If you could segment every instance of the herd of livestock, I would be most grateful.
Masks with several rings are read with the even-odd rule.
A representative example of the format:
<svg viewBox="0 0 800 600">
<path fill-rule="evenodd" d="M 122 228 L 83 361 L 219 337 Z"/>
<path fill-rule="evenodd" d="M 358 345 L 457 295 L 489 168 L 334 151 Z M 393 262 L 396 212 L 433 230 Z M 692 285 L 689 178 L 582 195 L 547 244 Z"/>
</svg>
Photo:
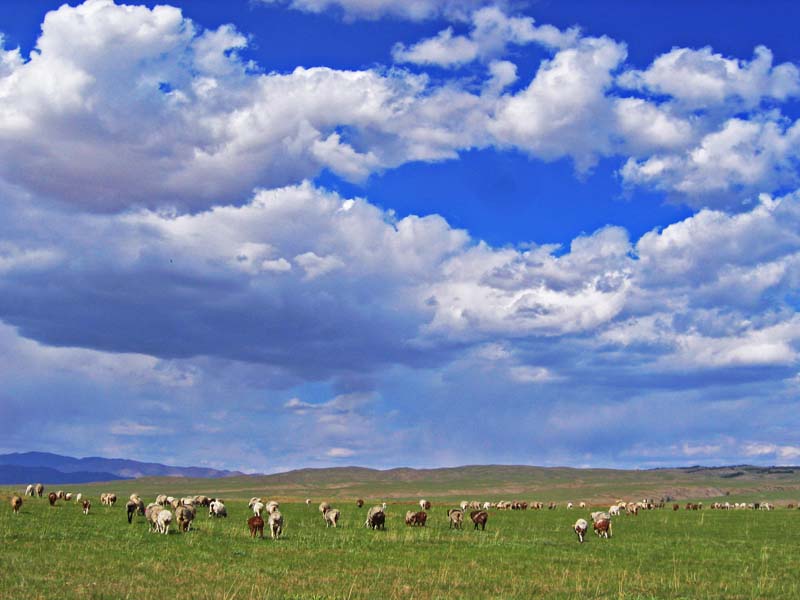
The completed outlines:
<svg viewBox="0 0 800 600">
<path fill-rule="evenodd" d="M 151 531 L 167 535 L 174 520 L 179 531 L 186 532 L 190 530 L 200 508 L 207 509 L 209 517 L 227 518 L 227 510 L 223 500 L 202 495 L 177 498 L 161 494 L 147 506 L 137 494 L 131 494 L 125 506 L 129 525 L 137 514 L 145 517 Z M 525 510 L 558 509 L 557 503 L 507 501 L 493 502 L 462 501 L 458 507 L 446 511 L 449 529 L 462 529 L 467 513 L 475 528 L 485 529 L 489 516 L 489 510 Z M 284 529 L 284 519 L 277 501 L 253 497 L 247 505 L 253 514 L 247 521 L 250 536 L 263 538 L 266 526 L 272 539 L 279 539 Z M 664 509 L 668 507 L 667 498 L 657 501 L 650 499 L 634 502 L 617 501 L 606 511 L 591 512 L 590 516 L 594 532 L 600 537 L 607 539 L 612 537 L 611 518 L 626 515 L 636 516 L 642 510 Z M 80 493 L 74 494 L 60 490 L 46 495 L 51 507 L 61 500 L 68 502 L 73 500 L 80 506 L 84 514 L 89 514 L 92 502 Z M 751 503 L 714 502 L 708 508 L 719 510 L 774 510 L 774 505 L 768 502 Z M 368 508 L 364 526 L 373 529 L 385 529 L 387 503 Z M 409 526 L 425 526 L 431 506 L 429 501 L 420 499 L 420 511 L 407 511 L 404 522 Z M 326 527 L 337 527 L 341 512 L 325 501 L 318 507 Z M 587 519 L 579 518 L 572 527 L 579 540 L 583 544 L 589 525 Z M 27 485 L 25 496 L 44 498 L 44 490 L 42 483 Z M 115 493 L 102 493 L 99 500 L 103 506 L 114 506 L 118 500 Z M 22 496 L 13 495 L 11 499 L 12 511 L 18 514 L 23 504 Z M 703 510 L 703 502 L 685 504 L 685 510 Z M 566 510 L 576 508 L 572 502 L 566 502 Z M 358 499 L 355 506 L 362 508 L 365 501 Z M 680 510 L 680 504 L 672 503 L 672 510 Z M 576 507 L 586 509 L 586 503 L 581 501 Z M 311 505 L 311 500 L 306 498 L 305 505 Z M 788 504 L 788 508 L 794 508 L 795 504 Z"/>
</svg>

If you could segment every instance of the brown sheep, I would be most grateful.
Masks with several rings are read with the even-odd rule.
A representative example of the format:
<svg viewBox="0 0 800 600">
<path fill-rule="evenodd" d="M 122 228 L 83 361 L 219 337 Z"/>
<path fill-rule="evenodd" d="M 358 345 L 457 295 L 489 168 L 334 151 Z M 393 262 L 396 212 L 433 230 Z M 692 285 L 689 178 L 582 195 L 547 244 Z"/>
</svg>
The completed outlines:
<svg viewBox="0 0 800 600">
<path fill-rule="evenodd" d="M 255 538 L 257 535 L 263 539 L 264 535 L 264 527 L 265 523 L 262 517 L 258 516 L 254 516 L 249 518 L 247 522 L 251 537 Z"/>
<path fill-rule="evenodd" d="M 196 515 L 196 509 L 192 506 L 183 505 L 178 507 L 176 510 L 175 515 L 177 519 L 179 531 L 186 533 L 191 528 L 191 524 Z"/>
<path fill-rule="evenodd" d="M 23 502 L 21 497 L 17 495 L 13 495 L 11 499 L 11 503 L 12 509 L 14 514 L 18 514 Z"/>
<path fill-rule="evenodd" d="M 90 510 L 91 504 L 90 500 L 87 499 L 82 501 L 82 510 L 84 515 L 88 515 Z"/>
<path fill-rule="evenodd" d="M 58 498 L 57 494 L 53 492 L 48 493 L 48 498 L 50 505 L 51 506 L 55 506 L 56 502 Z"/>
<path fill-rule="evenodd" d="M 414 525 L 423 527 L 426 525 L 427 517 L 427 513 L 424 511 L 419 511 L 413 515 L 413 517 L 411 525 Z"/>
<path fill-rule="evenodd" d="M 593 524 L 593 528 L 595 532 L 598 536 L 608 538 L 612 537 L 612 533 L 611 520 L 602 519 L 597 521 Z"/>
<path fill-rule="evenodd" d="M 356 502 L 356 506 L 361 509 L 364 505 L 364 500 L 359 498 Z"/>
<path fill-rule="evenodd" d="M 673 503 L 673 511 L 678 511 L 680 507 L 679 504 L 675 503 L 674 505 Z"/>
<path fill-rule="evenodd" d="M 463 529 L 463 512 L 459 509 L 448 509 L 447 514 L 449 521 L 449 528 Z"/>
<path fill-rule="evenodd" d="M 470 517 L 474 524 L 475 531 L 477 530 L 479 525 L 481 526 L 481 530 L 485 530 L 485 526 L 488 519 L 488 512 L 481 510 L 475 510 L 470 513 Z"/>
</svg>

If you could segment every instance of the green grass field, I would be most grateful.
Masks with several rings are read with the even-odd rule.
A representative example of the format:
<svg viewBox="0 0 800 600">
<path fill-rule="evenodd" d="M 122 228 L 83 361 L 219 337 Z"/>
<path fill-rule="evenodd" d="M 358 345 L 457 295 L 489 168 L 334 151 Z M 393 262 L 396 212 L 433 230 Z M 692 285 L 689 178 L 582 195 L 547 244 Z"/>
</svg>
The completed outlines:
<svg viewBox="0 0 800 600">
<path fill-rule="evenodd" d="M 20 515 L 13 515 L 4 491 L 0 517 L 0 538 L 3 550 L 0 571 L 0 595 L 4 598 L 298 598 L 626 598 L 799 598 L 800 511 L 780 508 L 773 512 L 656 510 L 614 519 L 614 537 L 604 541 L 591 534 L 584 545 L 578 544 L 570 526 L 588 511 L 491 511 L 486 531 L 449 530 L 444 510 L 453 503 L 434 502 L 426 529 L 405 527 L 403 516 L 413 503 L 389 502 L 387 531 L 372 531 L 362 527 L 366 512 L 344 498 L 333 504 L 343 512 L 339 529 L 326 529 L 315 505 L 283 502 L 281 508 L 287 524 L 284 539 L 250 539 L 245 522 L 250 515 L 245 496 L 226 498 L 228 519 L 211 519 L 199 513 L 195 530 L 185 535 L 171 530 L 168 536 L 150 534 L 142 516 L 129 525 L 126 520 L 123 496 L 114 508 L 103 507 L 92 491 L 92 513 L 85 517 L 75 502 L 50 507 L 46 499 L 26 499 Z M 121 486 L 106 484 L 106 488 L 121 492 Z M 85 492 L 89 486 L 64 486 Z"/>
</svg>

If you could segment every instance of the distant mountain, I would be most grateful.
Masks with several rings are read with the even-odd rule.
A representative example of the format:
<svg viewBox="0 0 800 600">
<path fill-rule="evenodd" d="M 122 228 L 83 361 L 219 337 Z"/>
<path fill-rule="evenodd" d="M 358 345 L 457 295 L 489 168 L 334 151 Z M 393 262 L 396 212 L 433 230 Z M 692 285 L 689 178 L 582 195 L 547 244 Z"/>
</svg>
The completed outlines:
<svg viewBox="0 0 800 600">
<path fill-rule="evenodd" d="M 0 485 L 25 485 L 33 483 L 60 484 L 73 484 L 117 480 L 126 479 L 110 473 L 79 471 L 66 473 L 47 467 L 30 467 L 14 465 L 0 465 Z"/>
<path fill-rule="evenodd" d="M 77 458 L 42 452 L 27 452 L 0 455 L 0 465 L 28 468 L 48 468 L 64 474 L 89 473 L 113 475 L 104 479 L 93 479 L 92 482 L 112 479 L 148 477 L 152 476 L 161 477 L 216 478 L 243 475 L 239 472 L 198 467 L 178 467 L 155 463 L 142 462 L 124 459 L 111 459 L 96 457 Z M 25 477 L 23 482 L 32 478 Z"/>
</svg>

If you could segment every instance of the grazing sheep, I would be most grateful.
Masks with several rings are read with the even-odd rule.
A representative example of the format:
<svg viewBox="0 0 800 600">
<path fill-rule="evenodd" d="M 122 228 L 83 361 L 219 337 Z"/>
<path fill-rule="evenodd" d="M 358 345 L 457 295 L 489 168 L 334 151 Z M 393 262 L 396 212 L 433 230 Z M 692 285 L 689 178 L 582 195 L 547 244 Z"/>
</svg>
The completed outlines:
<svg viewBox="0 0 800 600">
<path fill-rule="evenodd" d="M 35 493 L 35 488 L 33 484 L 31 484 L 26 487 L 25 496 L 27 496 L 34 497 Z"/>
<path fill-rule="evenodd" d="M 357 508 L 362 508 L 364 505 L 364 500 L 359 498 L 358 500 L 357 498 L 356 504 Z"/>
<path fill-rule="evenodd" d="M 254 515 L 260 517 L 265 507 L 265 505 L 261 502 L 255 502 L 251 507 L 252 510 Z"/>
<path fill-rule="evenodd" d="M 165 509 L 158 512 L 156 521 L 158 532 L 167 535 L 173 517 L 172 513 L 168 510 Z"/>
<path fill-rule="evenodd" d="M 82 510 L 84 515 L 88 515 L 91 507 L 91 501 L 87 499 L 82 501 Z"/>
<path fill-rule="evenodd" d="M 365 526 L 373 529 L 385 529 L 385 514 L 381 508 L 382 507 L 374 507 L 369 510 Z"/>
<path fill-rule="evenodd" d="M 588 528 L 588 522 L 584 519 L 578 519 L 574 525 L 573 528 L 576 534 L 578 535 L 579 543 L 583 543 L 584 541 L 585 535 Z"/>
<path fill-rule="evenodd" d="M 465 501 L 462 501 L 460 504 L 461 511 L 464 512 L 466 511 L 469 505 L 469 502 Z"/>
<path fill-rule="evenodd" d="M 591 514 L 591 518 L 593 522 L 596 522 L 602 520 L 610 520 L 610 517 L 609 513 L 601 511 L 596 511 L 598 512 L 592 512 Z"/>
<path fill-rule="evenodd" d="M 161 494 L 156 497 L 155 502 L 155 503 L 160 505 L 161 506 L 166 506 L 168 502 L 167 497 L 165 494 Z"/>
<path fill-rule="evenodd" d="M 279 509 L 279 503 L 275 501 L 269 501 L 266 505 L 266 509 L 269 514 L 271 514 Z"/>
<path fill-rule="evenodd" d="M 107 493 L 107 505 L 113 507 L 115 504 L 117 500 L 117 496 L 113 493 L 109 493 L 108 495 Z"/>
<path fill-rule="evenodd" d="M 259 516 L 254 516 L 249 518 L 247 522 L 251 537 L 255 538 L 258 534 L 263 540 L 264 534 L 264 526 L 265 524 L 263 518 Z"/>
<path fill-rule="evenodd" d="M 44 488 L 43 484 L 40 483 L 36 483 L 38 484 L 35 484 L 35 490 L 38 497 L 40 498 L 42 497 L 44 492 Z"/>
<path fill-rule="evenodd" d="M 249 502 L 248 506 L 251 510 L 255 504 L 258 503 L 263 503 L 262 499 L 257 497 L 252 497 Z"/>
<path fill-rule="evenodd" d="M 65 492 L 62 490 L 58 490 L 56 493 L 58 499 L 65 499 Z"/>
<path fill-rule="evenodd" d="M 144 504 L 142 500 L 138 498 L 138 501 L 129 500 L 126 504 L 126 508 L 128 523 L 132 523 L 132 518 L 137 511 L 140 515 L 145 515 L 146 517 L 146 512 Z"/>
<path fill-rule="evenodd" d="M 55 506 L 56 502 L 58 498 L 57 494 L 53 492 L 48 493 L 48 498 L 50 505 L 51 506 Z"/>
<path fill-rule="evenodd" d="M 330 510 L 331 506 L 328 502 L 322 502 L 319 506 L 318 508 L 319 512 L 323 513 L 323 514 L 328 510 Z"/>
<path fill-rule="evenodd" d="M 483 503 L 482 507 L 484 510 L 488 510 L 492 505 L 489 501 Z"/>
<path fill-rule="evenodd" d="M 145 516 L 149 526 L 150 533 L 158 531 L 158 514 L 163 511 L 167 510 L 163 507 L 154 503 L 152 503 L 147 506 L 145 513 Z"/>
<path fill-rule="evenodd" d="M 178 498 L 173 498 L 171 502 L 169 503 L 170 505 L 173 509 L 177 509 L 181 504 L 181 500 Z"/>
<path fill-rule="evenodd" d="M 80 503 L 82 500 L 82 493 L 78 493 L 75 498 L 76 502 L 76 503 Z"/>
<path fill-rule="evenodd" d="M 593 528 L 595 532 L 598 536 L 603 537 L 607 539 L 611 537 L 612 535 L 611 521 L 606 519 L 602 519 L 593 523 Z"/>
<path fill-rule="evenodd" d="M 579 504 L 579 508 L 584 509 L 587 507 L 586 502 L 582 501 Z"/>
<path fill-rule="evenodd" d="M 207 507 L 209 506 L 210 502 L 210 498 L 204 495 L 199 495 L 194 498 L 196 504 L 200 506 Z"/>
<path fill-rule="evenodd" d="M 306 505 L 309 506 L 311 505 L 311 499 L 307 498 L 305 501 Z"/>
<path fill-rule="evenodd" d="M 675 503 L 673 505 L 673 511 L 678 511 L 680 507 L 679 504 Z"/>
<path fill-rule="evenodd" d="M 557 503 L 551 501 L 548 505 L 548 509 L 551 510 L 556 510 L 558 505 L 557 504 Z"/>
<path fill-rule="evenodd" d="M 427 513 L 423 511 L 416 512 L 410 511 L 407 512 L 405 521 L 407 525 L 414 526 L 419 526 L 424 527 L 426 523 L 427 519 Z"/>
<path fill-rule="evenodd" d="M 459 509 L 448 509 L 447 514 L 449 521 L 449 528 L 463 529 L 463 511 Z"/>
<path fill-rule="evenodd" d="M 210 503 L 209 508 L 209 517 L 213 516 L 216 517 L 227 517 L 227 511 L 225 506 L 220 500 L 215 500 Z"/>
<path fill-rule="evenodd" d="M 408 527 L 409 526 L 414 524 L 414 520 L 416 513 L 415 511 L 407 511 L 405 517 L 405 523 Z"/>
<path fill-rule="evenodd" d="M 67 501 L 71 501 L 73 496 L 73 494 L 71 493 L 65 493 L 64 499 Z"/>
<path fill-rule="evenodd" d="M 479 525 L 481 526 L 481 530 L 485 530 L 485 526 L 488 519 L 488 512 L 481 510 L 474 510 L 470 513 L 470 517 L 474 524 L 475 531 L 477 530 Z"/>
<path fill-rule="evenodd" d="M 566 507 L 568 510 L 572 510 L 574 506 L 572 502 L 568 502 L 566 506 Z"/>
<path fill-rule="evenodd" d="M 332 526 L 336 529 L 340 515 L 340 511 L 332 508 L 323 513 L 323 518 L 326 524 L 326 528 Z"/>
<path fill-rule="evenodd" d="M 14 514 L 18 514 L 23 502 L 21 497 L 17 495 L 13 495 L 10 501 L 12 508 Z"/>
<path fill-rule="evenodd" d="M 421 508 L 421 510 L 430 510 L 432 505 L 429 501 L 422 499 L 418 502 Z"/>
<path fill-rule="evenodd" d="M 618 505 L 614 505 L 610 506 L 609 511 L 608 511 L 611 516 L 618 516 L 620 513 L 620 506 Z"/>
<path fill-rule="evenodd" d="M 179 531 L 184 532 L 188 532 L 191 527 L 191 524 L 197 514 L 194 506 L 188 506 L 184 505 L 177 508 L 175 514 L 178 524 Z"/>
<path fill-rule="evenodd" d="M 268 521 L 271 537 L 273 540 L 278 539 L 282 533 L 284 521 L 280 511 L 276 509 L 276 510 L 271 513 L 270 514 Z"/>
</svg>

